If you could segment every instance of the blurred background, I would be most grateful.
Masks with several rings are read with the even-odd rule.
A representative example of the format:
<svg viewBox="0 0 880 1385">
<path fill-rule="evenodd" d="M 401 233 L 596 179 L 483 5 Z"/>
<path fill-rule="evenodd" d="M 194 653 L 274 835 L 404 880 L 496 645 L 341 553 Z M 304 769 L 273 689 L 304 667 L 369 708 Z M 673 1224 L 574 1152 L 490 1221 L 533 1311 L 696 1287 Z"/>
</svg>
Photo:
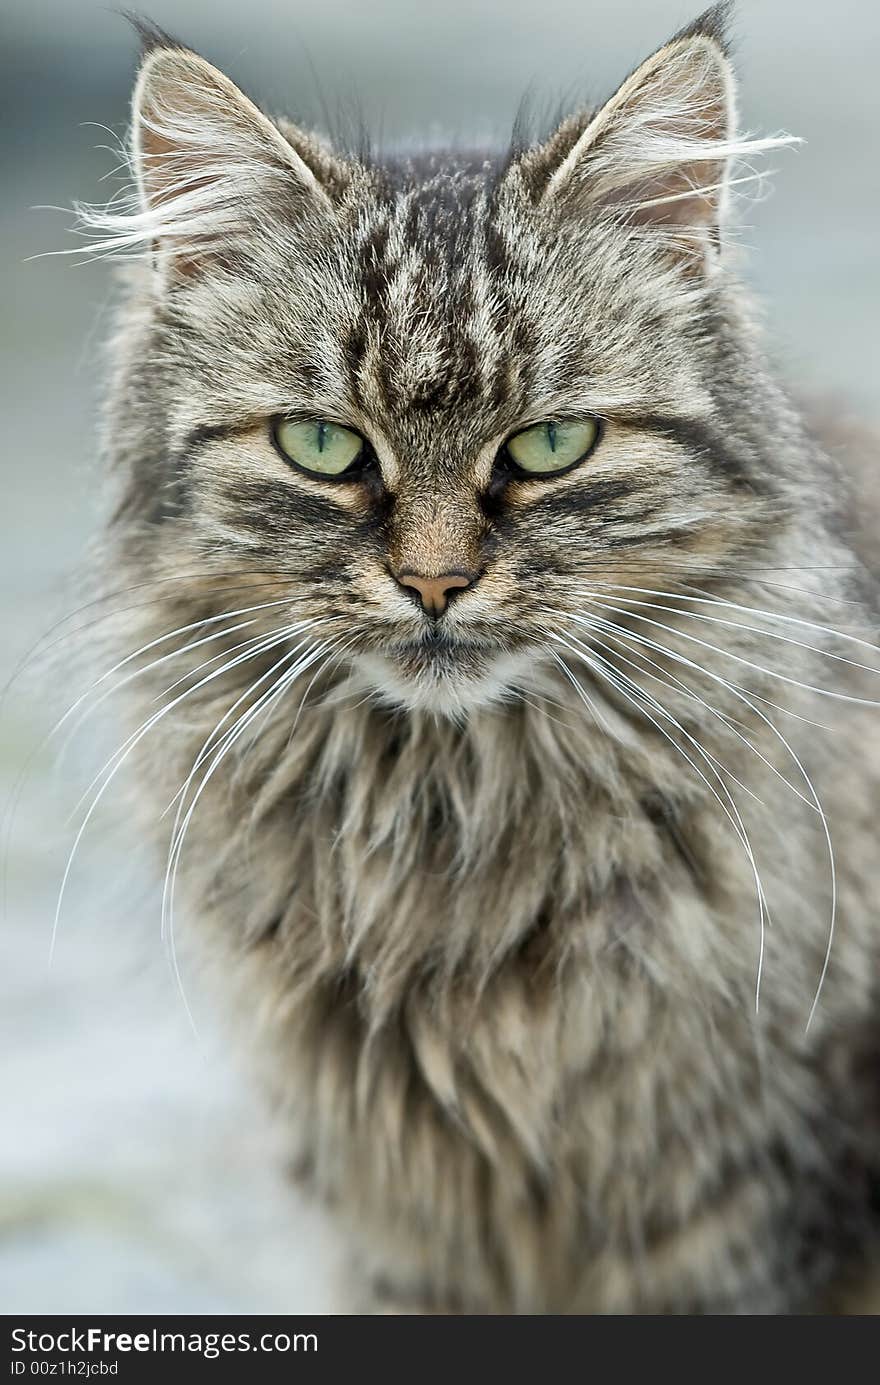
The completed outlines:
<svg viewBox="0 0 880 1385">
<path fill-rule="evenodd" d="M 337 1253 L 313 1213 L 290 1202 L 271 1155 L 272 1137 L 246 1079 L 212 1029 L 210 1008 L 186 976 L 200 1035 L 193 1036 L 158 936 L 157 900 L 149 871 L 106 816 L 94 818 L 71 877 L 52 965 L 47 961 L 56 899 L 75 830 L 69 814 L 107 752 L 97 732 L 86 727 L 61 767 L 39 741 L 79 688 L 63 686 L 72 642 L 55 645 L 62 659 L 18 676 L 0 707 L 0 798 L 3 804 L 3 906 L 0 933 L 0 1108 L 0 1312 L 330 1312 Z M 137 46 L 130 26 L 107 6 L 83 0 L 2 0 L 0 99 L 3 103 L 0 379 L 3 388 L 2 681 L 57 618 L 81 604 L 76 576 L 96 512 L 94 445 L 103 335 L 113 295 L 112 266 L 36 256 L 72 245 L 70 215 L 40 208 L 104 199 L 119 184 L 102 180 L 118 160 L 102 146 L 123 135 Z M 322 112 L 358 102 L 382 138 L 506 133 L 523 92 L 549 104 L 605 96 L 633 65 L 697 12 L 701 0 L 449 0 L 437 7 L 403 0 L 151 0 L 148 16 L 214 61 L 269 108 L 321 126 Z M 880 285 L 878 139 L 880 135 L 880 7 L 871 0 L 837 0 L 833 7 L 794 0 L 739 0 L 735 25 L 745 126 L 766 133 L 783 128 L 805 138 L 799 150 L 778 154 L 773 194 L 746 209 L 747 272 L 765 299 L 772 350 L 794 389 L 829 399 L 838 415 L 876 419 L 880 413 L 875 346 Z"/>
</svg>

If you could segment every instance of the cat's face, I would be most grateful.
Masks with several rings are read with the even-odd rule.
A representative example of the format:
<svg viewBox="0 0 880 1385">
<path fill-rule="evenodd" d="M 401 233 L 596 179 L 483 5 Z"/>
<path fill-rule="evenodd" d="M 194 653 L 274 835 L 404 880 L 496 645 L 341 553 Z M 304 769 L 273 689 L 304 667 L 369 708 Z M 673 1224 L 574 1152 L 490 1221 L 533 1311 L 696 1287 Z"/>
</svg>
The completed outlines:
<svg viewBox="0 0 880 1385">
<path fill-rule="evenodd" d="M 367 688 L 404 705 L 455 713 L 534 685 L 591 592 L 620 601 L 628 584 L 659 589 L 716 573 L 750 549 L 767 517 L 767 487 L 716 257 L 719 162 L 694 157 L 693 101 L 698 101 L 702 138 L 728 139 L 727 68 L 719 47 L 703 35 L 679 40 L 647 63 L 596 117 L 569 121 L 547 144 L 507 163 L 438 157 L 381 166 L 345 161 L 289 127 L 272 127 L 228 82 L 190 54 L 165 48 L 148 58 L 135 103 L 143 121 L 138 154 L 155 260 L 149 360 L 132 387 L 165 467 L 152 514 L 159 545 L 185 544 L 222 557 L 225 570 L 270 576 L 298 619 L 315 619 Z M 649 144 L 640 106 L 640 88 L 656 104 L 661 78 L 686 129 Z M 226 141 L 206 164 L 205 132 L 226 120 Z"/>
</svg>

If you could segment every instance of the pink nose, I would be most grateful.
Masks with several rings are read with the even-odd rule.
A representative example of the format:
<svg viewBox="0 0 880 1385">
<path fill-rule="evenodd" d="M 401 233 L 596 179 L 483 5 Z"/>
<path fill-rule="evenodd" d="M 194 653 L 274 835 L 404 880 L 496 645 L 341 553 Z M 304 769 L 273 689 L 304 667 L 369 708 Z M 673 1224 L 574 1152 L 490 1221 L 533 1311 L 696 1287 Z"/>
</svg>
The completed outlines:
<svg viewBox="0 0 880 1385">
<path fill-rule="evenodd" d="M 432 577 L 408 570 L 403 570 L 396 577 L 401 585 L 414 589 L 418 594 L 423 608 L 428 615 L 439 616 L 445 610 L 451 591 L 469 587 L 476 579 L 476 574 L 459 571 L 452 571 Z"/>
</svg>

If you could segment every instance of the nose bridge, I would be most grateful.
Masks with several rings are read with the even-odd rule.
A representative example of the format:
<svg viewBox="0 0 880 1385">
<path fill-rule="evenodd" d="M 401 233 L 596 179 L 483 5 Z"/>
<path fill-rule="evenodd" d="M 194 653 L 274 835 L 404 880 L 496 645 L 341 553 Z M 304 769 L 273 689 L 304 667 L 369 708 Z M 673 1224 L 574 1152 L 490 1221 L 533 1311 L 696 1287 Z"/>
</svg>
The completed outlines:
<svg viewBox="0 0 880 1385">
<path fill-rule="evenodd" d="M 480 550 L 484 529 L 484 519 L 475 498 L 470 502 L 466 496 L 435 492 L 429 495 L 401 493 L 396 499 L 392 524 L 389 559 L 393 570 L 415 572 L 427 578 L 438 578 L 445 573 L 477 570 L 480 565 Z"/>
</svg>

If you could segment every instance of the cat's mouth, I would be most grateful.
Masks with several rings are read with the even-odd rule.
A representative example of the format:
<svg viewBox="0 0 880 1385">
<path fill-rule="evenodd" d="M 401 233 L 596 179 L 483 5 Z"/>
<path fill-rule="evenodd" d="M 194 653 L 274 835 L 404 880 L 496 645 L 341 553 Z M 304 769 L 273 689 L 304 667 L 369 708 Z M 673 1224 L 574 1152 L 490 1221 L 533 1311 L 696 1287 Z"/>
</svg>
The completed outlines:
<svg viewBox="0 0 880 1385">
<path fill-rule="evenodd" d="M 466 676 L 482 669 L 493 652 L 483 643 L 451 637 L 445 631 L 429 628 L 418 638 L 395 643 L 388 652 L 404 672 L 417 674 Z"/>
</svg>

